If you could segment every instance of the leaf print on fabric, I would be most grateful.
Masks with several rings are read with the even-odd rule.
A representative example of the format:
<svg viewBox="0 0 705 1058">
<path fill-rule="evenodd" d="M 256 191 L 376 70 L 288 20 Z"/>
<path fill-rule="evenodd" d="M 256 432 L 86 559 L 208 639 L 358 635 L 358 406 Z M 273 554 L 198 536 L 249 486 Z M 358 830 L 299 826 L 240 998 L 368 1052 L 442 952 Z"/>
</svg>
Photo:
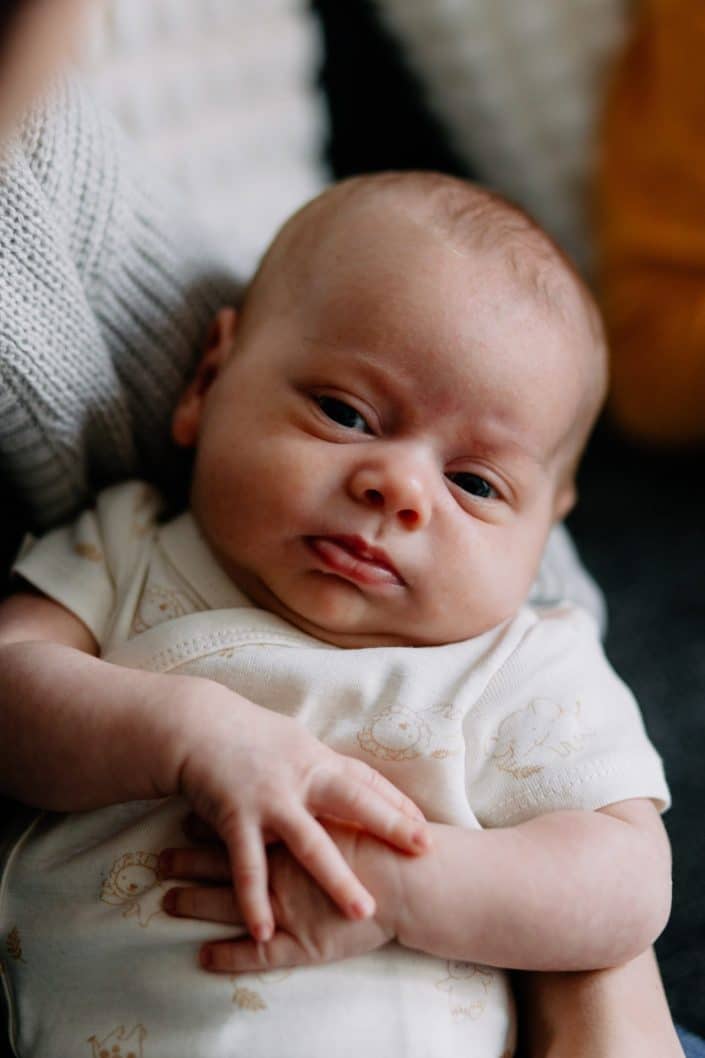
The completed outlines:
<svg viewBox="0 0 705 1058">
<path fill-rule="evenodd" d="M 147 1031 L 142 1024 L 138 1024 L 128 1033 L 123 1026 L 119 1026 L 101 1040 L 95 1034 L 88 1038 L 86 1042 L 92 1045 L 91 1058 L 146 1058 L 143 1049 L 143 1043 L 147 1035 Z"/>
<path fill-rule="evenodd" d="M 232 1002 L 242 1010 L 257 1011 L 268 1009 L 268 1004 L 261 992 L 242 986 L 240 983 L 233 993 Z M 283 969 L 263 971 L 249 976 L 253 978 L 262 985 L 275 985 L 287 980 L 297 971 L 293 968 L 283 968 Z M 243 978 L 239 975 L 231 975 L 230 980 L 234 982 L 241 982 Z"/>
<path fill-rule="evenodd" d="M 258 1012 L 267 1009 L 267 1004 L 258 992 L 245 988 L 241 987 L 236 989 L 233 995 L 233 1002 L 239 1009 L 254 1012 Z"/>
</svg>

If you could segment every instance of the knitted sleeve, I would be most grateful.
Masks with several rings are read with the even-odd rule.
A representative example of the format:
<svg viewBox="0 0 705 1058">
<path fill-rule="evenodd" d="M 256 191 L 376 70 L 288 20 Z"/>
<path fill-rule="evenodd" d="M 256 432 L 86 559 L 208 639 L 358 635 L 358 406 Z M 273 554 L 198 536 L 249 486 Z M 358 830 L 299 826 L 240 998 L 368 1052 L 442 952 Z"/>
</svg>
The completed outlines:
<svg viewBox="0 0 705 1058">
<path fill-rule="evenodd" d="M 646 0 L 638 6 L 634 33 L 615 70 L 603 126 L 598 185 L 598 244 L 604 309 L 612 351 L 611 408 L 619 424 L 636 439 L 667 443 L 705 441 L 705 74 L 702 67 L 705 44 L 705 10 L 699 0 Z"/>
<path fill-rule="evenodd" d="M 26 505 L 34 528 L 44 528 L 69 517 L 88 502 L 98 487 L 138 473 L 161 481 L 161 469 L 167 465 L 169 416 L 204 330 L 219 304 L 236 296 L 236 283 L 219 273 L 218 263 L 189 227 L 183 204 L 151 173 L 141 170 L 111 118 L 95 106 L 78 80 L 63 82 L 49 101 L 32 113 L 0 161 L 0 473 Z"/>
</svg>

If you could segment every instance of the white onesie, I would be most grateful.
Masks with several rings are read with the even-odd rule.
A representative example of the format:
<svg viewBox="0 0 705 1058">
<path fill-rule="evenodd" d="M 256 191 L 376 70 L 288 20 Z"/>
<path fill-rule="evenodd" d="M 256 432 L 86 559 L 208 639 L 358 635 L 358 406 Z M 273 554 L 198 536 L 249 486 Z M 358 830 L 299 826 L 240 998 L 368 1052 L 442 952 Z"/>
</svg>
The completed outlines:
<svg viewBox="0 0 705 1058">
<path fill-rule="evenodd" d="M 106 660 L 158 672 L 185 673 L 217 680 L 267 708 L 295 717 L 332 748 L 370 763 L 414 799 L 430 820 L 472 828 L 507 826 L 556 809 L 595 809 L 630 797 L 648 797 L 667 808 L 668 795 L 659 758 L 647 739 L 636 703 L 603 656 L 594 619 L 569 604 L 542 611 L 525 607 L 512 619 L 474 639 L 444 646 L 341 649 L 314 639 L 251 603 L 224 575 L 188 513 L 160 527 L 158 498 L 151 488 L 135 482 L 105 490 L 94 510 L 24 550 L 16 572 L 77 614 L 95 634 Z M 221 925 L 169 918 L 159 904 L 170 883 L 159 882 L 155 870 L 159 849 L 187 843 L 179 827 L 188 807 L 179 797 L 113 806 L 86 813 L 37 815 L 3 858 L 0 897 L 3 979 L 15 1052 L 21 1058 L 364 1058 L 501 1058 L 514 1053 L 514 1008 L 504 972 L 433 957 L 392 944 L 368 955 L 329 965 L 238 977 L 207 975 L 197 967 L 197 949 L 204 940 L 233 934 Z"/>
</svg>

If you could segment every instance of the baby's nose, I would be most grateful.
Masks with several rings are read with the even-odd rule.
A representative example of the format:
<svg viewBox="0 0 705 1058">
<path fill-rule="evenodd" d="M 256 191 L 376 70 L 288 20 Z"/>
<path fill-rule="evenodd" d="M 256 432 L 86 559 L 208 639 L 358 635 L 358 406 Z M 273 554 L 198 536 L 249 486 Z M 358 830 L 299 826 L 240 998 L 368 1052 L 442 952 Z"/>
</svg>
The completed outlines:
<svg viewBox="0 0 705 1058">
<path fill-rule="evenodd" d="M 430 503 L 423 473 L 412 460 L 400 460 L 395 462 L 379 460 L 375 462 L 369 461 L 355 470 L 350 479 L 349 490 L 354 499 L 370 507 L 383 511 L 385 515 L 396 517 L 404 527 L 411 529 L 420 528 L 427 523 L 430 516 Z"/>
</svg>

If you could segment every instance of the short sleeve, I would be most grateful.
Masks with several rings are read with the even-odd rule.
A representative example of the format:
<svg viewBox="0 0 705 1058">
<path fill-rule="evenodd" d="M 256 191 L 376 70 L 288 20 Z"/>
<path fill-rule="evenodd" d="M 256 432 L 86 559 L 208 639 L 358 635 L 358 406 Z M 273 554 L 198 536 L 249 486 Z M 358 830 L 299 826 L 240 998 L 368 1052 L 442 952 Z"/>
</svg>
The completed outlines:
<svg viewBox="0 0 705 1058">
<path fill-rule="evenodd" d="M 547 812 L 565 809 L 595 810 L 631 798 L 652 798 L 662 812 L 671 804 L 661 761 L 649 740 L 635 698 L 609 665 L 601 646 L 597 625 L 590 615 L 573 606 L 563 606 L 540 614 L 465 719 L 467 794 L 477 819 L 483 827 L 508 826 Z"/>
<path fill-rule="evenodd" d="M 102 648 L 109 632 L 124 577 L 155 525 L 160 503 L 156 490 L 140 482 L 130 482 L 104 490 L 99 496 L 95 508 L 85 511 L 71 524 L 57 529 L 37 539 L 27 537 L 11 571 L 77 616 L 90 630 Z"/>
</svg>

